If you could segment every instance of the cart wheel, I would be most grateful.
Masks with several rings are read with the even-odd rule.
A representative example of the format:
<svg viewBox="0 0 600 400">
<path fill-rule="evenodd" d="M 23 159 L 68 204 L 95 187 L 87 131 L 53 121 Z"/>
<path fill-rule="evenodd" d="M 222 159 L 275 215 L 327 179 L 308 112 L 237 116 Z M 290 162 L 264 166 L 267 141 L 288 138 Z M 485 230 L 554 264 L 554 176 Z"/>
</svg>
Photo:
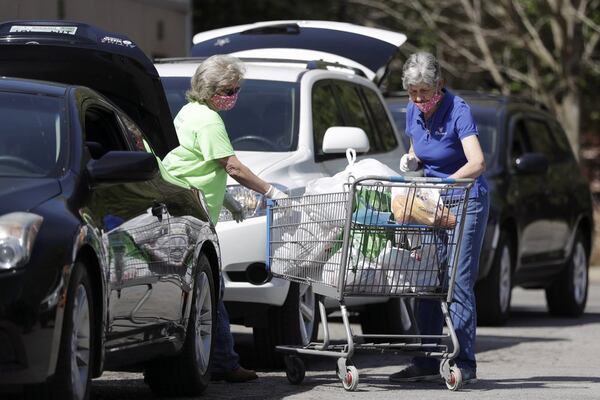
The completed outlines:
<svg viewBox="0 0 600 400">
<path fill-rule="evenodd" d="M 449 377 L 445 380 L 447 388 L 453 391 L 458 391 L 461 387 L 463 382 L 461 370 L 456 366 L 451 366 L 450 369 L 449 373 Z"/>
<path fill-rule="evenodd" d="M 286 371 L 286 375 L 288 380 L 291 384 L 298 385 L 302 383 L 305 377 L 305 373 L 306 371 L 304 363 L 302 359 L 298 357 L 292 356 L 285 357 Z"/>
<path fill-rule="evenodd" d="M 455 365 L 451 360 L 447 359 L 442 359 L 440 363 L 440 369 L 439 367 L 440 374 L 444 381 L 448 381 L 451 377 L 451 370 L 454 366 Z"/>
<path fill-rule="evenodd" d="M 345 390 L 350 391 L 355 391 L 358 385 L 359 381 L 359 377 L 358 370 L 353 366 L 346 366 L 346 373 L 342 381 Z"/>
</svg>

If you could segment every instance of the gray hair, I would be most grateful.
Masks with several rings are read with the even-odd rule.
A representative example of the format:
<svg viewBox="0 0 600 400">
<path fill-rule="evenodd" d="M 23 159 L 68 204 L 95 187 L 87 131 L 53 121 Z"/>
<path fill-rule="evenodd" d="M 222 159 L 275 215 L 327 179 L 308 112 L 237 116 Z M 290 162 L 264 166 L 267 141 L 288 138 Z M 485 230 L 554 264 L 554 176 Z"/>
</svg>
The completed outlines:
<svg viewBox="0 0 600 400">
<path fill-rule="evenodd" d="M 214 55 L 204 60 L 199 66 L 191 79 L 191 87 L 186 93 L 186 100 L 204 103 L 215 94 L 225 89 L 231 88 L 234 85 L 242 81 L 245 72 L 245 68 L 241 60 L 235 57 L 228 55 Z"/>
<path fill-rule="evenodd" d="M 410 55 L 403 67 L 402 84 L 404 89 L 407 90 L 410 85 L 420 84 L 424 84 L 434 87 L 441 79 L 441 72 L 438 61 L 431 53 L 425 52 L 418 52 Z"/>
</svg>

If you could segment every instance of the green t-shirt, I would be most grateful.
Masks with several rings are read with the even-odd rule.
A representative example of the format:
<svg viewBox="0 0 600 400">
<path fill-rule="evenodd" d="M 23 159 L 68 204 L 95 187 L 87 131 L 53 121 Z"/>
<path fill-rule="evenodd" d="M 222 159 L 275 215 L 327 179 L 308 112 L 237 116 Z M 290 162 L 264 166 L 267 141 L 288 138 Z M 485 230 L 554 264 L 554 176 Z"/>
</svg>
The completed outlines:
<svg viewBox="0 0 600 400">
<path fill-rule="evenodd" d="M 190 102 L 181 109 L 174 119 L 174 123 L 180 145 L 167 154 L 163 161 L 164 165 L 169 173 L 188 182 L 191 186 L 201 190 L 204 194 L 212 221 L 216 224 L 223 202 L 226 187 L 227 175 L 225 170 L 217 160 L 235 154 L 231 144 L 222 119 L 218 114 L 203 104 L 195 102 Z"/>
</svg>

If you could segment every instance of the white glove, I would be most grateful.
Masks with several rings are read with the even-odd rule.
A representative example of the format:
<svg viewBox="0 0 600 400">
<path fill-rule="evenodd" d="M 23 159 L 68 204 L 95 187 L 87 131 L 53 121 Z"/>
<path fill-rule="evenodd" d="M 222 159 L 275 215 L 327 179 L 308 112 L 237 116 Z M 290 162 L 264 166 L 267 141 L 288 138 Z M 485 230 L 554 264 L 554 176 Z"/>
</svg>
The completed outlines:
<svg viewBox="0 0 600 400">
<path fill-rule="evenodd" d="M 239 223 L 243 221 L 245 217 L 243 208 L 239 202 L 230 194 L 226 190 L 224 200 L 224 205 L 231 213 L 234 220 Z"/>
<path fill-rule="evenodd" d="M 265 197 L 275 200 L 288 198 L 289 196 L 280 190 L 275 187 L 276 186 L 271 185 L 267 192 L 265 193 Z"/>
<path fill-rule="evenodd" d="M 400 160 L 400 171 L 403 172 L 416 171 L 419 167 L 419 161 L 420 161 L 414 154 L 408 153 L 402 156 Z"/>
</svg>

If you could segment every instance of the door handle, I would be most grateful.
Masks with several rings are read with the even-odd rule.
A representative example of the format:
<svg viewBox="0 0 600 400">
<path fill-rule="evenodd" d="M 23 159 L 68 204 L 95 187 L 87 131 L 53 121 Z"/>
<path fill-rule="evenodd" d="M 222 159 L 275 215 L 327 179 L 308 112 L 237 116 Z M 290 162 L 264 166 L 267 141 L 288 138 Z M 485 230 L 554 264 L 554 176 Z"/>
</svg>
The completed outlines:
<svg viewBox="0 0 600 400">
<path fill-rule="evenodd" d="M 152 215 L 157 216 L 158 220 L 162 222 L 163 214 L 165 214 L 167 210 L 167 206 L 163 203 L 155 202 L 151 210 L 152 211 Z"/>
</svg>

